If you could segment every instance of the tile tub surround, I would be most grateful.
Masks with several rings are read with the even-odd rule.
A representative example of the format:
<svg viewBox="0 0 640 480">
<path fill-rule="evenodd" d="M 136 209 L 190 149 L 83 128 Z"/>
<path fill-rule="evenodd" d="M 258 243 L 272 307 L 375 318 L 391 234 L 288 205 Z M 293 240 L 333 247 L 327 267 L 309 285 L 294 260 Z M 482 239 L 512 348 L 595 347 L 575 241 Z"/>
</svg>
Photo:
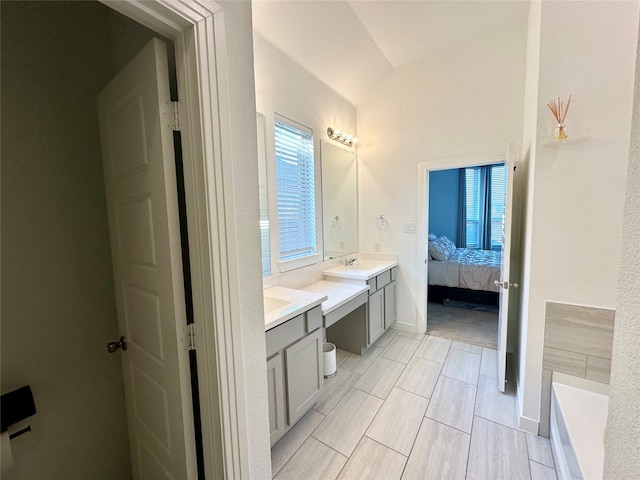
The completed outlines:
<svg viewBox="0 0 640 480">
<path fill-rule="evenodd" d="M 326 380 L 323 397 L 309 413 L 272 448 L 273 473 L 276 478 L 333 480 L 337 478 L 346 480 L 370 478 L 387 480 L 456 478 L 461 479 L 489 478 L 556 479 L 555 470 L 548 439 L 527 434 L 509 426 L 516 424 L 517 414 L 515 393 L 502 394 L 497 391 L 495 368 L 495 351 L 427 335 L 415 339 L 420 343 L 406 364 L 386 357 L 385 352 L 392 353 L 394 348 L 387 349 L 400 332 L 393 328 L 380 346 L 377 342 L 361 357 L 338 350 L 338 375 Z M 472 371 L 473 375 L 463 375 L 469 382 L 446 376 L 445 372 Z M 499 399 L 499 408 L 489 408 Z M 448 355 L 451 349 L 466 355 L 455 353 Z M 451 364 L 451 369 L 445 369 L 445 364 Z"/>
<path fill-rule="evenodd" d="M 558 372 L 607 384 L 610 376 L 615 310 L 552 302 L 547 302 L 546 307 L 540 417 L 539 434 L 549 438 L 549 427 L 552 372 Z"/>
</svg>

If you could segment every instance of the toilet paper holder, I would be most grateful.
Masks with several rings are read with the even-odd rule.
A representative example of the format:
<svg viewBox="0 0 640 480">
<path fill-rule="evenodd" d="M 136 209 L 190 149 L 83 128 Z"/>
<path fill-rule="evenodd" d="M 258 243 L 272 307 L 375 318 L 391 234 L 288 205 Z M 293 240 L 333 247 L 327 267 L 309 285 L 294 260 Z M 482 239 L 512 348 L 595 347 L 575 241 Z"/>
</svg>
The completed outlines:
<svg viewBox="0 0 640 480">
<path fill-rule="evenodd" d="M 0 432 L 3 433 L 7 430 L 9 426 L 25 419 L 35 414 L 36 410 L 32 392 L 29 385 L 27 385 L 0 396 Z M 30 425 L 10 434 L 8 439 L 13 439 L 23 434 L 31 431 Z"/>
</svg>

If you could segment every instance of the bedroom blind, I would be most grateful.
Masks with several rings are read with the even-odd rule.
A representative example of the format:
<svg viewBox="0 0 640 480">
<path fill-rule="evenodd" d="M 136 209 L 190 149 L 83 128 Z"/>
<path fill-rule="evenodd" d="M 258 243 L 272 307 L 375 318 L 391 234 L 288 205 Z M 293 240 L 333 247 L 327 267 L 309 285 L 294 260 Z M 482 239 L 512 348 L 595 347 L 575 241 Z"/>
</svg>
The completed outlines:
<svg viewBox="0 0 640 480">
<path fill-rule="evenodd" d="M 311 130 L 302 127 L 298 128 L 278 118 L 275 123 L 276 174 L 279 234 L 280 260 L 287 260 L 302 257 L 316 253 L 315 191 L 313 137 Z"/>
<path fill-rule="evenodd" d="M 473 249 L 500 250 L 502 242 L 502 226 L 505 202 L 506 186 L 506 168 L 504 164 L 498 164 L 480 167 L 465 168 L 466 243 L 466 248 Z"/>
</svg>

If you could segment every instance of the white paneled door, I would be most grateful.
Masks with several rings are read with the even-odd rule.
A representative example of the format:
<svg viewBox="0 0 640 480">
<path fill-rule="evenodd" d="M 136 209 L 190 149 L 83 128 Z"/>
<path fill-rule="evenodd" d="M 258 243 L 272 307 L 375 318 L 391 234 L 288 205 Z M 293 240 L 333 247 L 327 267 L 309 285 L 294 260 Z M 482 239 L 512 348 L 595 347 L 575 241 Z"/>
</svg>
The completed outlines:
<svg viewBox="0 0 640 480">
<path fill-rule="evenodd" d="M 499 310 L 498 329 L 498 387 L 501 392 L 505 391 L 506 370 L 509 297 L 510 288 L 517 288 L 517 283 L 511 284 L 509 281 L 511 246 L 511 233 L 513 205 L 513 198 L 514 170 L 516 154 L 513 143 L 508 148 L 505 162 L 506 170 L 506 179 L 505 199 L 502 226 L 502 262 L 500 278 Z"/>
<path fill-rule="evenodd" d="M 170 100 L 166 45 L 154 38 L 98 96 L 98 105 L 119 329 L 127 349 L 118 349 L 114 354 L 121 355 L 123 369 L 133 475 L 134 479 L 193 479 L 194 440 L 187 344 L 185 300 L 183 282 L 172 123 L 173 109 Z"/>
</svg>

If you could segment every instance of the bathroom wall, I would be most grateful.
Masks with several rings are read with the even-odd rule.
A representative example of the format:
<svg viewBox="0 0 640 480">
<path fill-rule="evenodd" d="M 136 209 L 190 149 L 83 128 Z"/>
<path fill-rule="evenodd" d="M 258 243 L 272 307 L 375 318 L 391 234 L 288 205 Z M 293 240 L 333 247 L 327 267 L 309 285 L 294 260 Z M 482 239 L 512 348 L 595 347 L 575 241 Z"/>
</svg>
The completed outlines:
<svg viewBox="0 0 640 480">
<path fill-rule="evenodd" d="M 417 221 L 418 164 L 429 160 L 451 158 L 452 168 L 456 166 L 456 157 L 505 155 L 509 141 L 521 144 L 524 95 L 526 28 L 525 24 L 491 32 L 424 59 L 400 67 L 385 76 L 379 83 L 358 105 L 360 234 L 361 251 L 374 251 L 378 244 L 381 251 L 399 253 L 398 284 L 398 323 L 407 328 L 416 328 L 418 292 L 426 286 L 421 284 L 423 264 L 416 256 L 418 242 L 424 242 L 413 233 L 404 233 L 404 223 Z M 378 214 L 385 214 L 389 227 L 383 230 L 376 229 L 374 220 Z"/>
<path fill-rule="evenodd" d="M 106 343 L 119 337 L 116 315 L 96 103 L 96 96 L 114 75 L 147 43 L 153 33 L 97 2 L 2 2 L 2 141 L 2 223 L 1 388 L 4 393 L 26 384 L 31 385 L 38 413 L 27 420 L 33 431 L 11 441 L 15 465 L 2 473 L 2 479 L 126 479 L 131 473 L 120 356 L 107 354 Z"/>
<path fill-rule="evenodd" d="M 640 296 L 638 292 L 638 279 L 640 279 L 640 244 L 640 40 L 636 57 L 635 92 L 627 184 L 626 188 L 622 245 L 623 251 L 636 253 L 624 258 L 620 263 L 620 273 L 618 283 L 616 306 L 616 322 L 613 341 L 613 351 L 608 419 L 605 446 L 605 479 L 634 478 L 640 471 L 640 400 L 640 329 Z"/>
<path fill-rule="evenodd" d="M 635 59 L 638 30 L 638 2 L 550 2 L 541 4 L 538 101 L 536 116 L 526 121 L 535 122 L 536 148 L 529 151 L 532 177 L 528 190 L 528 215 L 527 222 L 520 364 L 518 384 L 521 409 L 520 414 L 530 430 L 537 431 L 536 423 L 540 418 L 541 378 L 543 359 L 545 312 L 547 302 L 571 304 L 611 310 L 615 309 L 621 246 L 624 195 L 627 173 Z M 571 141 L 560 144 L 545 144 L 553 132 L 553 118 L 545 103 L 559 96 L 566 99 L 570 93 L 574 96 L 567 119 Z"/>
<path fill-rule="evenodd" d="M 326 133 L 327 127 L 331 126 L 357 135 L 356 107 L 257 34 L 254 32 L 254 63 L 256 90 L 256 110 L 265 115 L 266 135 L 267 181 L 268 185 L 270 226 L 273 230 L 277 224 L 276 181 L 275 174 L 274 114 L 277 113 L 312 129 L 314 137 L 314 152 L 316 164 L 315 176 L 317 199 L 316 203 L 317 229 L 319 236 L 318 249 L 321 254 L 323 250 L 322 231 L 323 231 L 322 218 L 321 175 L 320 140 L 330 141 Z M 271 235 L 271 273 L 276 274 L 280 272 L 278 265 L 279 255 L 279 245 L 274 235 Z"/>
</svg>

